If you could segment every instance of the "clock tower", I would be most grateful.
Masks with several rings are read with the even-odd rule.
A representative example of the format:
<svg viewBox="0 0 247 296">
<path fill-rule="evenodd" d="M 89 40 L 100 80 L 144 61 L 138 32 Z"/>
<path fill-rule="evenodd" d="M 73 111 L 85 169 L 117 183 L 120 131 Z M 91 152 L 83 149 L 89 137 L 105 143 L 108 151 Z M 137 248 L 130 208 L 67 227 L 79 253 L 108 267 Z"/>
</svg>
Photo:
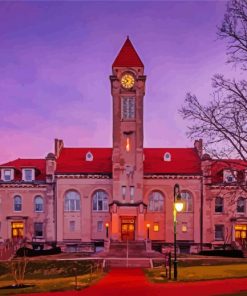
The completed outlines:
<svg viewBox="0 0 247 296">
<path fill-rule="evenodd" d="M 143 104 L 143 100 L 145 92 L 145 84 L 146 76 L 144 76 L 144 65 L 128 37 L 112 65 L 112 75 L 110 76 L 111 86 L 111 92 L 113 100 L 113 153 L 112 157 L 113 163 L 113 194 L 112 217 L 112 235 L 117 239 L 124 239 L 121 231 L 121 238 L 117 237 L 125 218 L 134 221 L 134 239 L 140 239 L 144 236 L 142 228 L 144 229 L 143 199 Z"/>
</svg>

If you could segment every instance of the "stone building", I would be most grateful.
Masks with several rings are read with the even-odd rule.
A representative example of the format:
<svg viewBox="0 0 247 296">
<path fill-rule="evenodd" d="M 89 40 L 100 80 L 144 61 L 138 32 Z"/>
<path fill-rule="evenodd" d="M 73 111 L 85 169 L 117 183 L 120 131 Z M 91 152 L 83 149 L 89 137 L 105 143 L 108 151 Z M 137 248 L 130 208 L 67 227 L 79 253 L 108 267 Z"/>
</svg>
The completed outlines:
<svg viewBox="0 0 247 296">
<path fill-rule="evenodd" d="M 192 148 L 143 148 L 143 110 L 146 80 L 143 64 L 128 37 L 113 63 L 110 78 L 113 112 L 113 144 L 111 148 L 72 148 L 64 146 L 63 140 L 56 139 L 54 153 L 49 153 L 45 159 L 18 159 L 1 165 L 0 200 L 0 236 L 3 241 L 23 237 L 35 247 L 41 247 L 56 244 L 68 251 L 80 251 L 86 243 L 93 245 L 103 245 L 105 241 L 120 241 L 133 240 L 142 241 L 151 240 L 153 246 L 172 245 L 174 240 L 173 219 L 174 185 L 179 184 L 184 207 L 182 212 L 178 213 L 177 233 L 178 245 L 181 252 L 196 252 L 203 248 L 214 248 L 226 246 L 241 247 L 245 245 L 247 226 L 245 199 L 247 195 L 237 181 L 239 179 L 244 187 L 246 164 L 240 161 L 216 161 L 211 159 L 209 155 L 203 155 L 202 140 L 197 140 Z"/>
</svg>

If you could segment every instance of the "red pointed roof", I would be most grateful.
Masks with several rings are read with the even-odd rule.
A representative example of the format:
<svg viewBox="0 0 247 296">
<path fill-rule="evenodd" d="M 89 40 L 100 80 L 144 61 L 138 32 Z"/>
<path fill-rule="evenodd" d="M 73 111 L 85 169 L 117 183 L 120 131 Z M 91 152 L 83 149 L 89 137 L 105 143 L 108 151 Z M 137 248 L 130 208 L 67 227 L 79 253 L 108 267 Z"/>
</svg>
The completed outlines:
<svg viewBox="0 0 247 296">
<path fill-rule="evenodd" d="M 128 36 L 124 44 L 114 62 L 112 66 L 113 67 L 144 67 L 144 66 L 134 47 L 129 38 Z"/>
</svg>

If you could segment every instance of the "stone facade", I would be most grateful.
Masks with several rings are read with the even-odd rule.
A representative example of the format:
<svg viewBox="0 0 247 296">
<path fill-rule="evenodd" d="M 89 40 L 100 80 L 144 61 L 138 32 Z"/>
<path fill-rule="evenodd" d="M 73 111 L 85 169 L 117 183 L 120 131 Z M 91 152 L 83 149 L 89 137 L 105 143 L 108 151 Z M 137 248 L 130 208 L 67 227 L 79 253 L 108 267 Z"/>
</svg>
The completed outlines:
<svg viewBox="0 0 247 296">
<path fill-rule="evenodd" d="M 34 247 L 45 247 L 56 244 L 68 251 L 76 251 L 104 244 L 108 241 L 151 240 L 154 247 L 172 246 L 174 238 L 174 185 L 179 184 L 184 210 L 177 214 L 177 235 L 178 245 L 181 252 L 197 252 L 204 248 L 230 247 L 243 248 L 246 240 L 247 222 L 245 200 L 245 177 L 246 163 L 239 161 L 215 161 L 202 152 L 202 140 L 195 141 L 193 148 L 143 148 L 143 112 L 146 78 L 144 71 L 144 66 L 129 39 L 127 39 L 113 64 L 110 79 L 113 104 L 113 148 L 65 148 L 62 140 L 56 138 L 54 153 L 49 153 L 45 159 L 19 159 L 1 165 L 0 200 L 0 236 L 2 241 L 25 237 Z"/>
</svg>

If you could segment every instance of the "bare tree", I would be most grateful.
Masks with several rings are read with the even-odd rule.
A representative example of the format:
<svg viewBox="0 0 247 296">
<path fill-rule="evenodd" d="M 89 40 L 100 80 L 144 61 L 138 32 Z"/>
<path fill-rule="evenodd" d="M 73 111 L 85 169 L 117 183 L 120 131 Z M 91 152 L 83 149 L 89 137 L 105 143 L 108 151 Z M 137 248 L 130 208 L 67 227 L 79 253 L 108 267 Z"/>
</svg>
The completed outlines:
<svg viewBox="0 0 247 296">
<path fill-rule="evenodd" d="M 213 91 L 211 101 L 206 105 L 201 104 L 196 96 L 190 93 L 187 94 L 184 105 L 179 111 L 184 119 L 188 120 L 193 124 L 189 126 L 187 134 L 191 139 L 203 138 L 206 152 L 217 158 L 239 158 L 245 161 L 247 160 L 247 81 L 243 79 L 239 81 L 236 79 L 227 79 L 222 74 L 218 74 L 213 77 L 212 81 Z M 228 62 L 232 62 L 236 65 L 240 65 L 242 70 L 247 70 L 246 66 L 247 58 L 247 0 L 231 0 L 227 5 L 227 9 L 221 26 L 218 30 L 218 35 L 222 38 L 227 40 L 228 44 L 227 51 L 229 58 Z"/>
<path fill-rule="evenodd" d="M 221 27 L 219 27 L 218 34 L 221 39 L 226 39 L 228 43 L 227 52 L 229 58 L 228 62 L 232 63 L 240 64 L 242 68 L 246 70 L 247 54 L 247 0 L 233 0 L 227 3 L 227 9 Z"/>
</svg>

